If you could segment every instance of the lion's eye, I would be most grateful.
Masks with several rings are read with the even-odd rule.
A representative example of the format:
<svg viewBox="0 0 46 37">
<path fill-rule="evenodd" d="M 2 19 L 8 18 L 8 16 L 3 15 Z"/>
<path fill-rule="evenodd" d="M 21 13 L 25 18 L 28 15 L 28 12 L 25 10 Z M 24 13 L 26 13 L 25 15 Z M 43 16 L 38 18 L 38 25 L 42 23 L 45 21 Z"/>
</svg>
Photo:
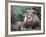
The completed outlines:
<svg viewBox="0 0 46 37">
<path fill-rule="evenodd" d="M 32 14 L 29 15 L 32 16 Z"/>
</svg>

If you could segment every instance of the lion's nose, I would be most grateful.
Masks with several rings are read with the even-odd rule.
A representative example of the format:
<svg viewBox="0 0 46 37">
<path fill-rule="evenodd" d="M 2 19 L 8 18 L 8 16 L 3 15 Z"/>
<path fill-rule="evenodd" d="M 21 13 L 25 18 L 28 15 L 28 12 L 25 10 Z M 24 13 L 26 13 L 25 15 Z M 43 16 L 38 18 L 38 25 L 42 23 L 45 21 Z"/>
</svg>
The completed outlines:
<svg viewBox="0 0 46 37">
<path fill-rule="evenodd" d="M 31 18 L 29 14 L 28 19 L 30 19 Z"/>
</svg>

